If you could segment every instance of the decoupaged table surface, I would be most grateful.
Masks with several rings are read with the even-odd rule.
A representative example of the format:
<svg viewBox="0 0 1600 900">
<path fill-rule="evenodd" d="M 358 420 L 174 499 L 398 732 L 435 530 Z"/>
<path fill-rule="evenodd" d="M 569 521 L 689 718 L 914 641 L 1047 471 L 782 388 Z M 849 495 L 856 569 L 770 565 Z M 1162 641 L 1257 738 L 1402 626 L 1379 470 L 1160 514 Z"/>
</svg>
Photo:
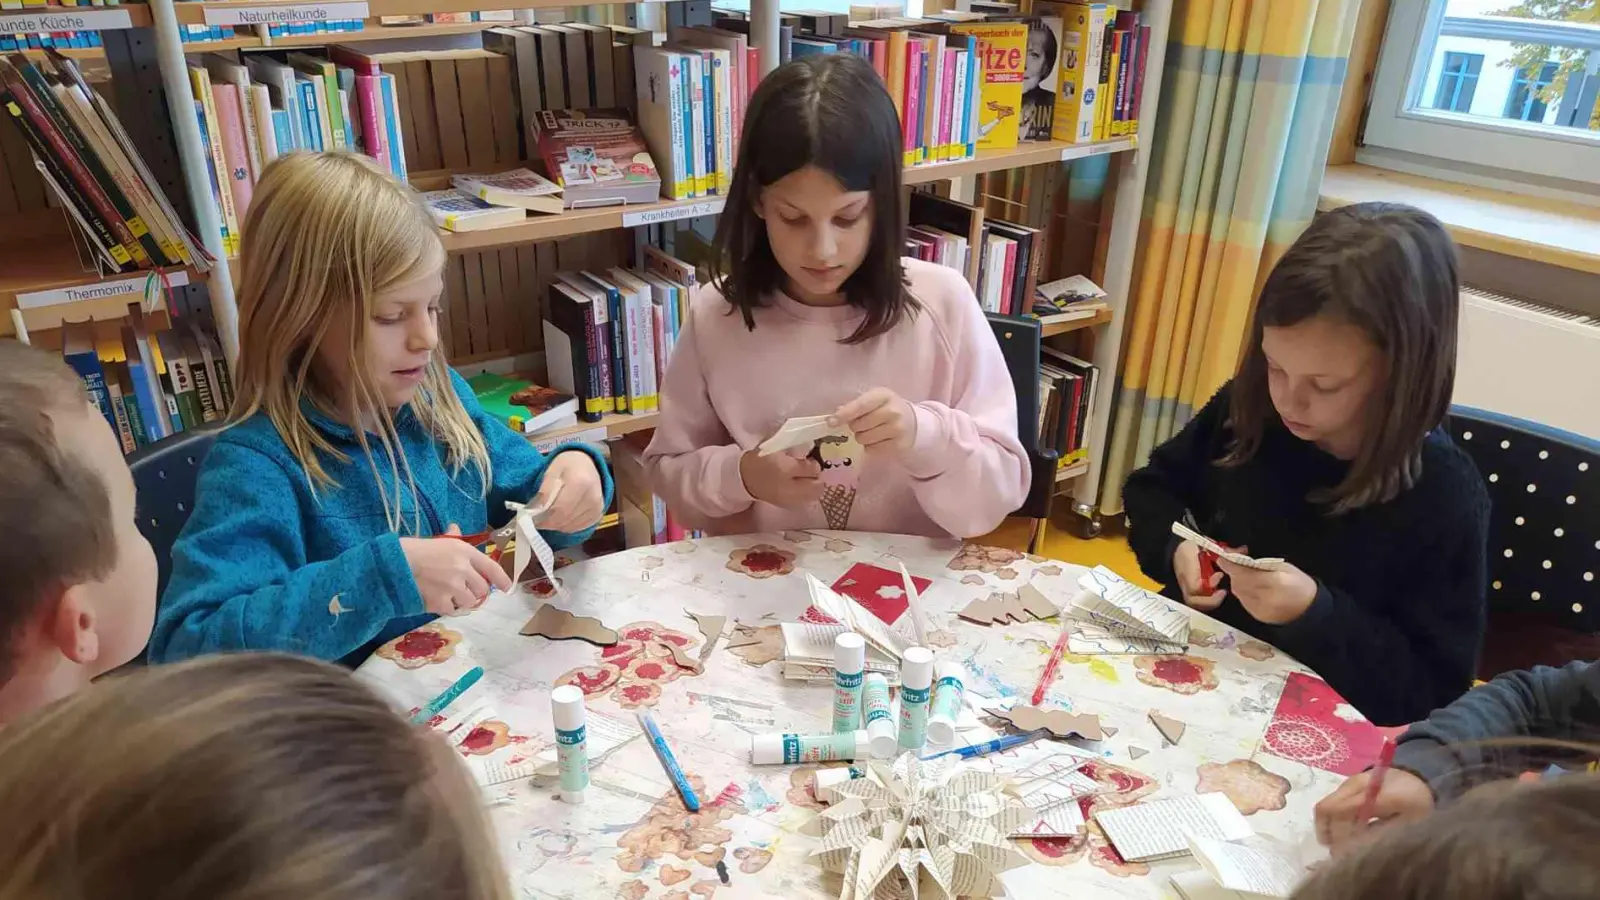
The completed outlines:
<svg viewBox="0 0 1600 900">
<path fill-rule="evenodd" d="M 812 767 L 753 766 L 748 762 L 751 733 L 829 731 L 832 687 L 784 680 L 779 622 L 794 621 L 809 605 L 804 572 L 832 585 L 859 563 L 930 580 L 922 595 L 939 657 L 963 660 L 973 675 L 968 692 L 995 698 L 1030 694 L 1058 630 L 1050 623 L 977 626 L 954 615 L 969 602 L 1031 583 L 1059 604 L 1072 597 L 1082 567 L 958 541 L 844 532 L 792 532 L 688 541 L 632 550 L 560 568 L 563 592 L 548 601 L 546 583 L 492 598 L 470 615 L 439 620 L 382 647 L 357 673 L 401 706 L 419 707 L 476 664 L 487 670 L 482 682 L 447 712 L 487 701 L 494 713 L 462 744 L 463 753 L 510 765 L 554 746 L 549 697 L 553 685 L 573 682 L 586 692 L 593 734 L 597 717 L 633 723 L 634 710 L 651 708 L 706 807 L 688 815 L 645 740 L 631 740 L 594 763 L 584 805 L 556 800 L 554 782 L 540 779 L 491 786 L 492 814 L 519 896 L 538 898 L 816 898 L 837 896 L 839 881 L 806 857 L 816 841 L 802 829 L 821 807 L 809 790 Z M 1285 681 L 1313 707 L 1327 689 L 1294 660 L 1194 612 L 1190 654 L 1178 657 L 1068 656 L 1047 702 L 1098 715 L 1117 732 L 1095 746 L 1102 758 L 1087 771 L 1108 789 L 1088 804 L 1101 807 L 1185 793 L 1223 791 L 1270 842 L 1301 849 L 1310 843 L 1313 804 L 1337 785 L 1361 748 L 1327 715 L 1285 715 Z M 1033 863 L 1002 876 L 1011 896 L 1026 898 L 1162 898 L 1174 896 L 1168 877 L 1194 863 L 1125 864 L 1092 826 L 1079 838 L 1019 840 L 1018 846 Z M 623 638 L 612 649 L 517 634 L 533 610 L 544 601 L 601 620 Z M 704 639 L 685 611 L 728 616 L 756 629 L 757 641 L 728 649 L 726 633 L 698 676 L 679 668 L 657 641 L 671 640 L 698 656 Z M 1166 743 L 1148 717 L 1154 710 L 1188 725 L 1176 746 Z M 1333 718 L 1369 730 L 1347 706 Z M 713 867 L 726 861 L 731 883 L 723 886 Z M 858 567 L 852 575 L 870 581 L 874 570 Z"/>
</svg>

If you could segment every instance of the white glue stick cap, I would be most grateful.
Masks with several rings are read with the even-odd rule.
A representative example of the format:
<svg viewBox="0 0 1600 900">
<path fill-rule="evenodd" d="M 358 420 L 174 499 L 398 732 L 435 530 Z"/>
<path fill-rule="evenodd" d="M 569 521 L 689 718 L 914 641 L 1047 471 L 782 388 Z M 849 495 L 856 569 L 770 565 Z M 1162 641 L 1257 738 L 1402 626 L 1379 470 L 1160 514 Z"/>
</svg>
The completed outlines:
<svg viewBox="0 0 1600 900">
<path fill-rule="evenodd" d="M 837 785 L 845 783 L 852 779 L 852 766 L 816 770 L 813 780 L 813 791 L 820 797 L 822 791 Z"/>
<path fill-rule="evenodd" d="M 866 731 L 871 756 L 876 759 L 887 759 L 895 754 L 898 742 L 896 724 L 890 719 L 878 719 L 868 724 Z"/>
<path fill-rule="evenodd" d="M 563 685 L 552 689 L 551 700 L 555 729 L 569 731 L 586 726 L 586 712 L 583 693 L 578 687 L 571 685 Z"/>
<path fill-rule="evenodd" d="M 911 647 L 906 650 L 903 658 L 901 670 L 901 687 L 919 690 L 927 688 L 931 683 L 934 666 L 932 650 L 921 647 Z"/>
<path fill-rule="evenodd" d="M 835 670 L 848 674 L 860 672 L 864 669 L 865 653 L 865 642 L 861 636 L 852 632 L 845 632 L 836 637 L 834 649 Z"/>
</svg>

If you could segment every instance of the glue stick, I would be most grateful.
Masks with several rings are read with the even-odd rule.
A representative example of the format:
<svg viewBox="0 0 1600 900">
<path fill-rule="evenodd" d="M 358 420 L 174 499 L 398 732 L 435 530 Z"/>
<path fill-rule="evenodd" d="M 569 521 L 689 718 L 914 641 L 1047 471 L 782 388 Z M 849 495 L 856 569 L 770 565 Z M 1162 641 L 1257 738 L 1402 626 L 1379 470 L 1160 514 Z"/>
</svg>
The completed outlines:
<svg viewBox="0 0 1600 900">
<path fill-rule="evenodd" d="M 846 632 L 836 637 L 834 649 L 835 665 L 835 692 L 832 729 L 836 733 L 854 733 L 861 725 L 861 701 L 865 655 L 865 642 L 860 635 L 850 632 Z"/>
<path fill-rule="evenodd" d="M 586 712 L 583 693 L 577 686 L 564 685 L 555 688 L 551 694 L 561 799 L 568 803 L 579 804 L 583 802 L 584 792 L 589 783 L 586 737 Z"/>
<path fill-rule="evenodd" d="M 836 761 L 851 761 L 868 756 L 869 739 L 866 731 L 854 731 L 820 735 L 807 735 L 780 733 L 753 735 L 751 741 L 751 762 L 758 765 L 789 764 Z"/>
<path fill-rule="evenodd" d="M 896 728 L 891 714 L 890 695 L 887 679 L 882 674 L 868 673 L 863 678 L 863 708 L 866 730 L 869 737 L 869 746 L 872 757 L 880 759 L 888 758 L 894 754 L 896 743 Z"/>
<path fill-rule="evenodd" d="M 915 752 L 921 751 L 927 741 L 927 726 L 933 669 L 933 654 L 929 649 L 921 647 L 910 647 L 904 654 L 901 670 L 900 708 L 898 742 L 900 749 Z"/>
<path fill-rule="evenodd" d="M 860 766 L 851 766 L 841 768 L 819 769 L 813 774 L 813 793 L 820 798 L 825 791 L 837 785 L 856 779 L 864 777 L 866 773 L 866 769 Z"/>
<path fill-rule="evenodd" d="M 939 662 L 935 668 L 936 680 L 933 691 L 927 726 L 927 739 L 937 745 L 950 745 L 955 739 L 955 722 L 961 710 L 963 701 L 965 670 L 958 662 Z"/>
</svg>

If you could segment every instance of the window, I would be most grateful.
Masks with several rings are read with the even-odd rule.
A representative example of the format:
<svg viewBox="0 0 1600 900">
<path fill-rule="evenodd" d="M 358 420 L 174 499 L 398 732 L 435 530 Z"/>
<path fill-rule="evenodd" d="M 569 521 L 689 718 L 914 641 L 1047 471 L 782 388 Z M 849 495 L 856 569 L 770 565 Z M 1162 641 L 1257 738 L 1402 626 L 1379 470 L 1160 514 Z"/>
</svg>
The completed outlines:
<svg viewBox="0 0 1600 900">
<path fill-rule="evenodd" d="M 1456 112 L 1470 112 L 1483 60 L 1483 55 L 1454 52 L 1445 52 L 1442 72 L 1434 98 L 1432 108 Z"/>
<path fill-rule="evenodd" d="M 1545 188 L 1593 192 L 1600 179 L 1600 0 L 1410 0 L 1392 4 L 1366 125 L 1361 161 L 1398 168 L 1445 169 L 1502 179 L 1541 182 Z"/>
<path fill-rule="evenodd" d="M 1540 66 L 1537 79 L 1529 82 L 1526 70 L 1518 69 L 1505 108 L 1504 117 L 1523 121 L 1544 122 L 1548 111 L 1548 104 L 1543 98 L 1554 83 L 1558 67 L 1557 62 L 1545 62 Z"/>
</svg>

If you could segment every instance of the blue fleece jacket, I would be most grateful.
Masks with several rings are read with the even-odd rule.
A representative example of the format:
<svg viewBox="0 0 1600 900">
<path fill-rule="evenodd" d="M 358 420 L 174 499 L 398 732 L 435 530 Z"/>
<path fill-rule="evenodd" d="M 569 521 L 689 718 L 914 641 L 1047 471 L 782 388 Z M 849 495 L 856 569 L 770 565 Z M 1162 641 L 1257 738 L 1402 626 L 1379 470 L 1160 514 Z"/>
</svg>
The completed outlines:
<svg viewBox="0 0 1600 900">
<path fill-rule="evenodd" d="M 314 495 L 307 477 L 269 420 L 260 414 L 221 433 L 202 465 L 194 510 L 174 546 L 172 577 L 159 606 L 149 649 L 151 662 L 173 661 L 209 652 L 246 649 L 287 651 L 356 664 L 380 644 L 430 620 L 401 547 L 399 537 L 440 535 L 453 523 L 468 535 L 509 521 L 508 500 L 526 502 L 538 492 L 549 459 L 509 427 L 483 411 L 465 380 L 451 371 L 453 387 L 487 443 L 492 479 L 485 497 L 478 468 L 469 465 L 454 474 L 442 446 L 405 406 L 395 416 L 400 445 L 418 490 L 413 497 L 402 472 L 398 492 L 379 442 L 369 440 L 380 464 L 368 465 L 352 430 L 305 405 L 308 417 L 350 460 L 322 460 L 336 487 L 320 487 Z M 373 470 L 390 496 L 402 498 L 402 535 L 391 532 Z M 595 448 L 572 444 L 552 452 L 588 452 L 601 472 L 607 508 L 614 488 L 605 461 Z M 553 548 L 580 543 L 593 529 L 575 534 L 544 532 Z M 413 511 L 420 511 L 421 535 L 412 535 Z"/>
</svg>

